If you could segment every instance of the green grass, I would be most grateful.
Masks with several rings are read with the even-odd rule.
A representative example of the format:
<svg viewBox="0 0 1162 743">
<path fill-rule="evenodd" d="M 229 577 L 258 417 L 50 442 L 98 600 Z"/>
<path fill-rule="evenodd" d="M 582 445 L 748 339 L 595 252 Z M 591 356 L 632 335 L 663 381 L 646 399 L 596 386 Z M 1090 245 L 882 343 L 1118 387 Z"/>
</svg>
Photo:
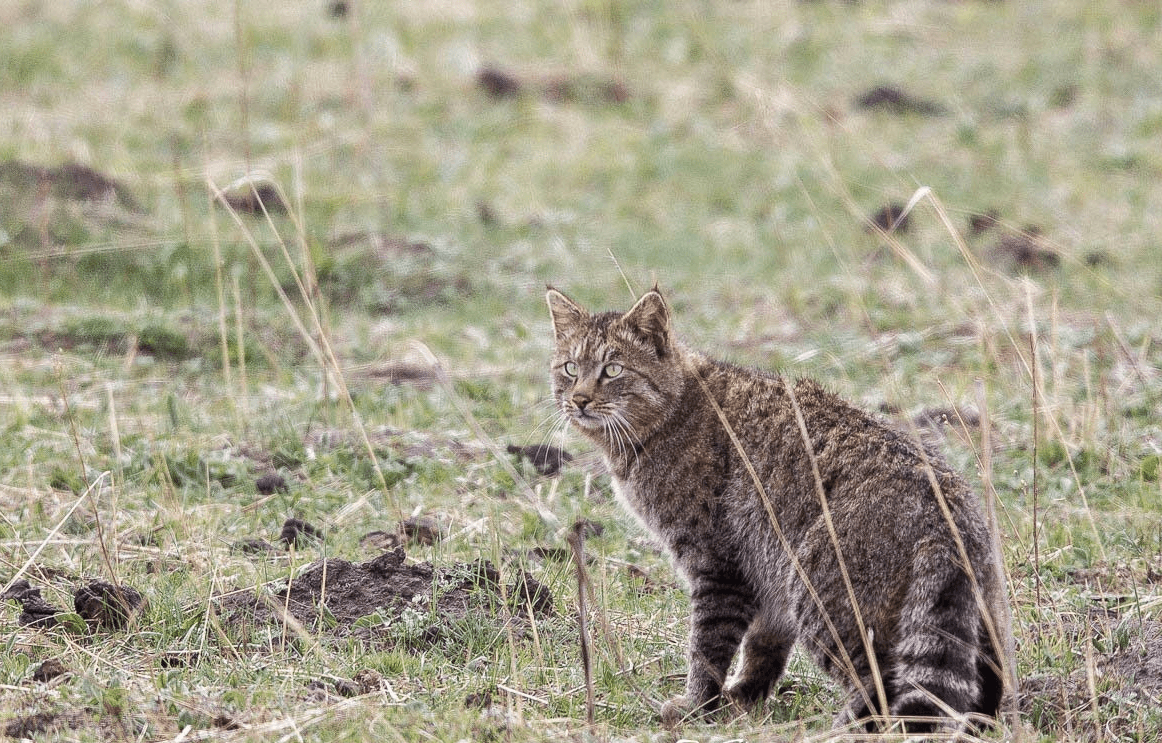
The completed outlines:
<svg viewBox="0 0 1162 743">
<path fill-rule="evenodd" d="M 23 575 L 63 609 L 82 580 L 115 579 L 139 588 L 150 604 L 135 631 L 91 634 L 18 627 L 15 602 L 0 614 L 0 725 L 55 714 L 40 740 L 192 739 L 425 740 L 653 739 L 662 733 L 655 706 L 681 688 L 686 600 L 664 559 L 613 501 L 601 467 L 585 457 L 553 482 L 496 449 L 550 441 L 583 455 L 579 438 L 553 438 L 545 368 L 550 334 L 541 290 L 550 281 L 591 305 L 622 307 L 657 280 L 673 302 L 680 332 L 694 345 L 735 361 L 814 377 L 870 408 L 892 409 L 902 425 L 929 408 L 976 408 L 988 426 L 992 450 L 982 451 L 982 430 L 946 431 L 939 444 L 958 467 L 998 493 L 1025 696 L 1020 726 L 994 735 L 1029 740 L 1153 740 L 1162 731 L 1157 670 L 1162 542 L 1162 311 L 1161 210 L 1162 53 L 1153 41 L 1162 17 L 1151 4 L 1066 2 L 748 3 L 353 3 L 355 18 L 330 18 L 325 4 L 189 3 L 26 3 L 0 9 L 0 159 L 49 168 L 76 161 L 119 181 L 135 199 L 80 199 L 63 183 L 0 167 L 0 579 Z M 417 512 L 436 518 L 448 538 L 407 552 L 444 567 L 485 557 L 506 572 L 527 568 L 553 591 L 557 616 L 509 625 L 498 616 L 452 624 L 438 644 L 423 645 L 405 621 L 377 644 L 325 633 L 289 641 L 221 626 L 208 609 L 211 596 L 289 578 L 321 555 L 364 562 L 378 551 L 360 538 Z M 691 738 L 803 739 L 822 734 L 839 700 L 818 669 L 794 659 L 787 689 L 757 717 L 682 730 Z M 564 528 L 582 516 L 606 526 L 590 543 L 597 722 L 588 730 L 570 565 L 528 558 L 529 548 L 564 546 Z M 290 213 L 233 216 L 210 198 L 251 172 L 287 195 Z M 257 556 L 231 547 L 244 538 L 276 539 L 292 515 L 326 528 L 324 543 Z M 856 97 L 884 83 L 941 106 L 939 116 L 860 110 Z M 1020 270 L 993 246 L 1033 224 L 1059 265 Z M 903 202 L 927 187 L 895 248 L 866 229 L 865 217 L 890 201 Z M 494 100 L 475 81 L 484 64 L 510 71 L 525 83 L 523 95 Z M 334 686 L 369 668 L 385 683 L 350 699 Z M 71 673 L 47 685 L 30 680 L 34 668 L 55 656 Z M 542 91 L 571 74 L 583 78 L 575 97 L 557 101 Z M 968 216 L 997 209 L 1000 225 L 971 237 Z M 288 490 L 259 496 L 255 477 L 278 471 Z M 173 651 L 197 651 L 192 664 L 167 667 Z M 604 80 L 624 85 L 623 101 L 602 96 Z M 430 372 L 426 347 L 449 375 L 445 384 Z"/>
</svg>

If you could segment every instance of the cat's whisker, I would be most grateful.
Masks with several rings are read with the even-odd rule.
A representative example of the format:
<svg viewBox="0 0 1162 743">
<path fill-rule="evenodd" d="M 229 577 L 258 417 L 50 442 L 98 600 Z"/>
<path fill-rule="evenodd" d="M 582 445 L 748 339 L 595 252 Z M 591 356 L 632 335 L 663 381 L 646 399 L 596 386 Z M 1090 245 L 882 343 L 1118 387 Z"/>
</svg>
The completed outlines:
<svg viewBox="0 0 1162 743">
<path fill-rule="evenodd" d="M 535 438 L 538 432 L 548 426 L 548 430 L 540 443 L 551 443 L 552 437 L 555 432 L 558 428 L 564 429 L 568 422 L 566 417 L 562 411 L 554 405 L 553 409 L 546 415 L 542 417 L 540 422 L 529 432 L 529 438 Z"/>
<path fill-rule="evenodd" d="M 612 415 L 613 420 L 619 431 L 622 439 L 622 457 L 628 459 L 628 452 L 632 452 L 635 464 L 643 444 L 640 438 L 624 414 L 620 411 L 614 411 Z"/>
<path fill-rule="evenodd" d="M 602 416 L 602 423 L 607 437 L 611 443 L 616 449 L 618 458 L 624 460 L 625 456 L 624 445 L 622 441 L 620 433 L 616 426 L 616 419 L 606 416 Z"/>
</svg>

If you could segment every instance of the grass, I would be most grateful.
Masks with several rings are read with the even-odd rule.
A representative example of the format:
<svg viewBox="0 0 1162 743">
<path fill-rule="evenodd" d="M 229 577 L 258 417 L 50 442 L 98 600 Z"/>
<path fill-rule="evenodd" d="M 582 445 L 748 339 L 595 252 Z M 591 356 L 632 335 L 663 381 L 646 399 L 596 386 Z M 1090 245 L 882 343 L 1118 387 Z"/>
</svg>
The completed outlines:
<svg viewBox="0 0 1162 743">
<path fill-rule="evenodd" d="M 505 444 L 546 443 L 551 427 L 544 366 L 550 337 L 541 288 L 552 281 L 590 305 L 621 306 L 657 280 L 672 298 L 681 333 L 696 346 L 739 362 L 812 377 L 905 425 L 927 410 L 977 410 L 980 425 L 946 426 L 937 441 L 955 465 L 998 495 L 1025 696 L 1019 726 L 991 736 L 1032 740 L 1153 740 L 1162 729 L 1157 669 L 1162 541 L 1159 206 L 1162 55 L 1151 41 L 1161 17 L 1149 4 L 1027 3 L 534 3 L 351 4 L 351 16 L 332 18 L 324 2 L 265 9 L 240 0 L 231 7 L 189 2 L 15 4 L 0 11 L 0 159 L 50 168 L 77 161 L 118 181 L 134 198 L 81 197 L 58 181 L 0 168 L 0 578 L 27 577 L 53 606 L 71 608 L 71 589 L 96 577 L 138 587 L 150 603 L 133 632 L 21 628 L 13 601 L 0 615 L 0 725 L 42 727 L 37 739 L 421 740 L 582 738 L 651 740 L 662 735 L 655 706 L 682 686 L 685 598 L 663 558 L 615 505 L 601 468 L 584 456 L 554 481 L 503 453 Z M 424 615 L 376 637 L 241 633 L 210 610 L 212 596 L 290 579 L 320 556 L 363 562 L 379 552 L 361 538 L 415 513 L 434 517 L 446 538 L 407 552 L 442 567 L 488 558 L 507 575 L 526 568 L 551 589 L 558 613 L 529 623 L 491 615 L 450 625 L 438 643 L 423 644 Z M 795 658 L 786 690 L 757 717 L 681 731 L 697 739 L 821 738 L 838 699 L 818 670 Z M 530 558 L 529 549 L 564 547 L 567 527 L 582 516 L 606 527 L 588 542 L 596 712 L 588 727 L 570 564 Z M 236 216 L 212 202 L 213 187 L 244 194 L 247 174 L 284 192 L 289 212 Z M 326 529 L 323 542 L 257 555 L 231 548 L 250 537 L 273 541 L 292 515 Z M 878 84 L 939 104 L 941 115 L 860 109 L 855 99 Z M 866 217 L 889 201 L 905 203 L 923 187 L 907 232 L 890 241 L 867 230 Z M 1024 267 L 996 245 L 1033 225 L 1058 264 Z M 477 84 L 476 72 L 490 65 L 516 76 L 522 93 L 494 99 Z M 44 684 L 30 677 L 45 659 L 60 658 L 69 674 Z M 345 698 L 335 683 L 379 673 L 369 693 Z M 287 491 L 258 495 L 255 478 L 271 471 L 285 476 Z M 1001 223 L 973 237 L 967 219 L 994 209 Z M 578 438 L 548 440 L 583 455 Z M 448 375 L 432 374 L 426 347 Z"/>
</svg>

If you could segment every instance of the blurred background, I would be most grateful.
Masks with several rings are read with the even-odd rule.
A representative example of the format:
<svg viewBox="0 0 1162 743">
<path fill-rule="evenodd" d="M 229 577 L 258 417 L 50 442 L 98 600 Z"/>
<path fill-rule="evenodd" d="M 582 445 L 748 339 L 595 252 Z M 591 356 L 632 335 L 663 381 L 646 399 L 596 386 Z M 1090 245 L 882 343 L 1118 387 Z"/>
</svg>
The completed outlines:
<svg viewBox="0 0 1162 743">
<path fill-rule="evenodd" d="M 160 648 L 190 642 L 179 617 L 213 593 L 282 577 L 288 565 L 237 556 L 228 545 L 298 515 L 328 527 L 327 550 L 353 558 L 380 518 L 430 515 L 452 538 L 416 553 L 439 562 L 500 555 L 500 545 L 560 544 L 553 519 L 595 518 L 610 526 L 598 541 L 606 608 L 624 619 L 626 642 L 657 668 L 657 693 L 605 679 L 605 730 L 632 737 L 658 731 L 642 695 L 665 698 L 681 670 L 682 597 L 664 564 L 609 500 L 604 475 L 578 440 L 561 433 L 547 399 L 548 318 L 542 292 L 549 282 L 592 307 L 624 307 L 657 281 L 673 304 L 678 332 L 699 349 L 734 361 L 811 377 L 933 441 L 998 502 L 1013 587 L 1022 673 L 1034 680 L 1021 706 L 1032 735 L 1148 740 L 1157 727 L 1162 426 L 1162 5 L 1138 0 L 804 0 L 800 1 L 446 0 L 404 3 L 5 0 L 0 12 L 0 524 L 4 581 L 36 563 L 76 576 L 93 572 L 136 579 L 154 597 Z M 486 648 L 491 683 L 526 690 L 531 717 L 579 730 L 578 677 L 543 671 L 571 664 L 573 626 L 561 619 L 556 660 L 506 641 Z M 376 711 L 388 729 L 416 729 L 426 713 L 445 718 L 479 677 L 452 650 L 425 665 L 408 653 L 367 656 L 362 649 L 320 661 L 336 675 L 363 656 L 414 681 L 397 683 L 408 712 Z M 229 709 L 298 714 L 293 658 L 279 658 L 280 693 L 269 675 L 248 676 Z M 581 461 L 550 480 L 504 448 L 547 444 L 571 450 Z M 5 684 L 19 684 L 47 646 L 16 632 Z M 826 686 L 817 680 L 777 717 L 827 716 Z M 568 570 L 533 567 L 561 602 L 570 600 Z M 668 587 L 657 595 L 631 590 L 626 564 Z M 106 689 L 109 670 L 89 661 L 77 676 Z M 112 666 L 134 678 L 134 661 L 103 645 Z M 161 711 L 155 729 L 178 734 L 180 713 Z M 40 574 L 47 591 L 64 591 L 72 579 Z M 165 698 L 206 710 L 174 685 Z M 282 487 L 255 492 L 262 475 L 282 477 Z M 231 685 L 199 665 L 211 690 Z M 471 720 L 449 730 L 473 738 Z"/>
</svg>

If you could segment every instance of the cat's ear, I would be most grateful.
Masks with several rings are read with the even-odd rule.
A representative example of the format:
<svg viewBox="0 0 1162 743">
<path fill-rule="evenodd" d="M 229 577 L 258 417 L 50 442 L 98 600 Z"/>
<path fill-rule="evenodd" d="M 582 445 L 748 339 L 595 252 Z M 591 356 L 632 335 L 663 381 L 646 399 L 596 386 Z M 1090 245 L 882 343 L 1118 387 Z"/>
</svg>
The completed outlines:
<svg viewBox="0 0 1162 743">
<path fill-rule="evenodd" d="M 572 300 L 556 289 L 549 287 L 545 297 L 550 311 L 555 332 L 558 338 L 574 329 L 589 316 L 588 312 Z"/>
<path fill-rule="evenodd" d="M 635 305 L 618 321 L 654 348 L 659 358 L 667 354 L 670 347 L 670 315 L 668 306 L 656 287 L 641 297 Z"/>
</svg>

